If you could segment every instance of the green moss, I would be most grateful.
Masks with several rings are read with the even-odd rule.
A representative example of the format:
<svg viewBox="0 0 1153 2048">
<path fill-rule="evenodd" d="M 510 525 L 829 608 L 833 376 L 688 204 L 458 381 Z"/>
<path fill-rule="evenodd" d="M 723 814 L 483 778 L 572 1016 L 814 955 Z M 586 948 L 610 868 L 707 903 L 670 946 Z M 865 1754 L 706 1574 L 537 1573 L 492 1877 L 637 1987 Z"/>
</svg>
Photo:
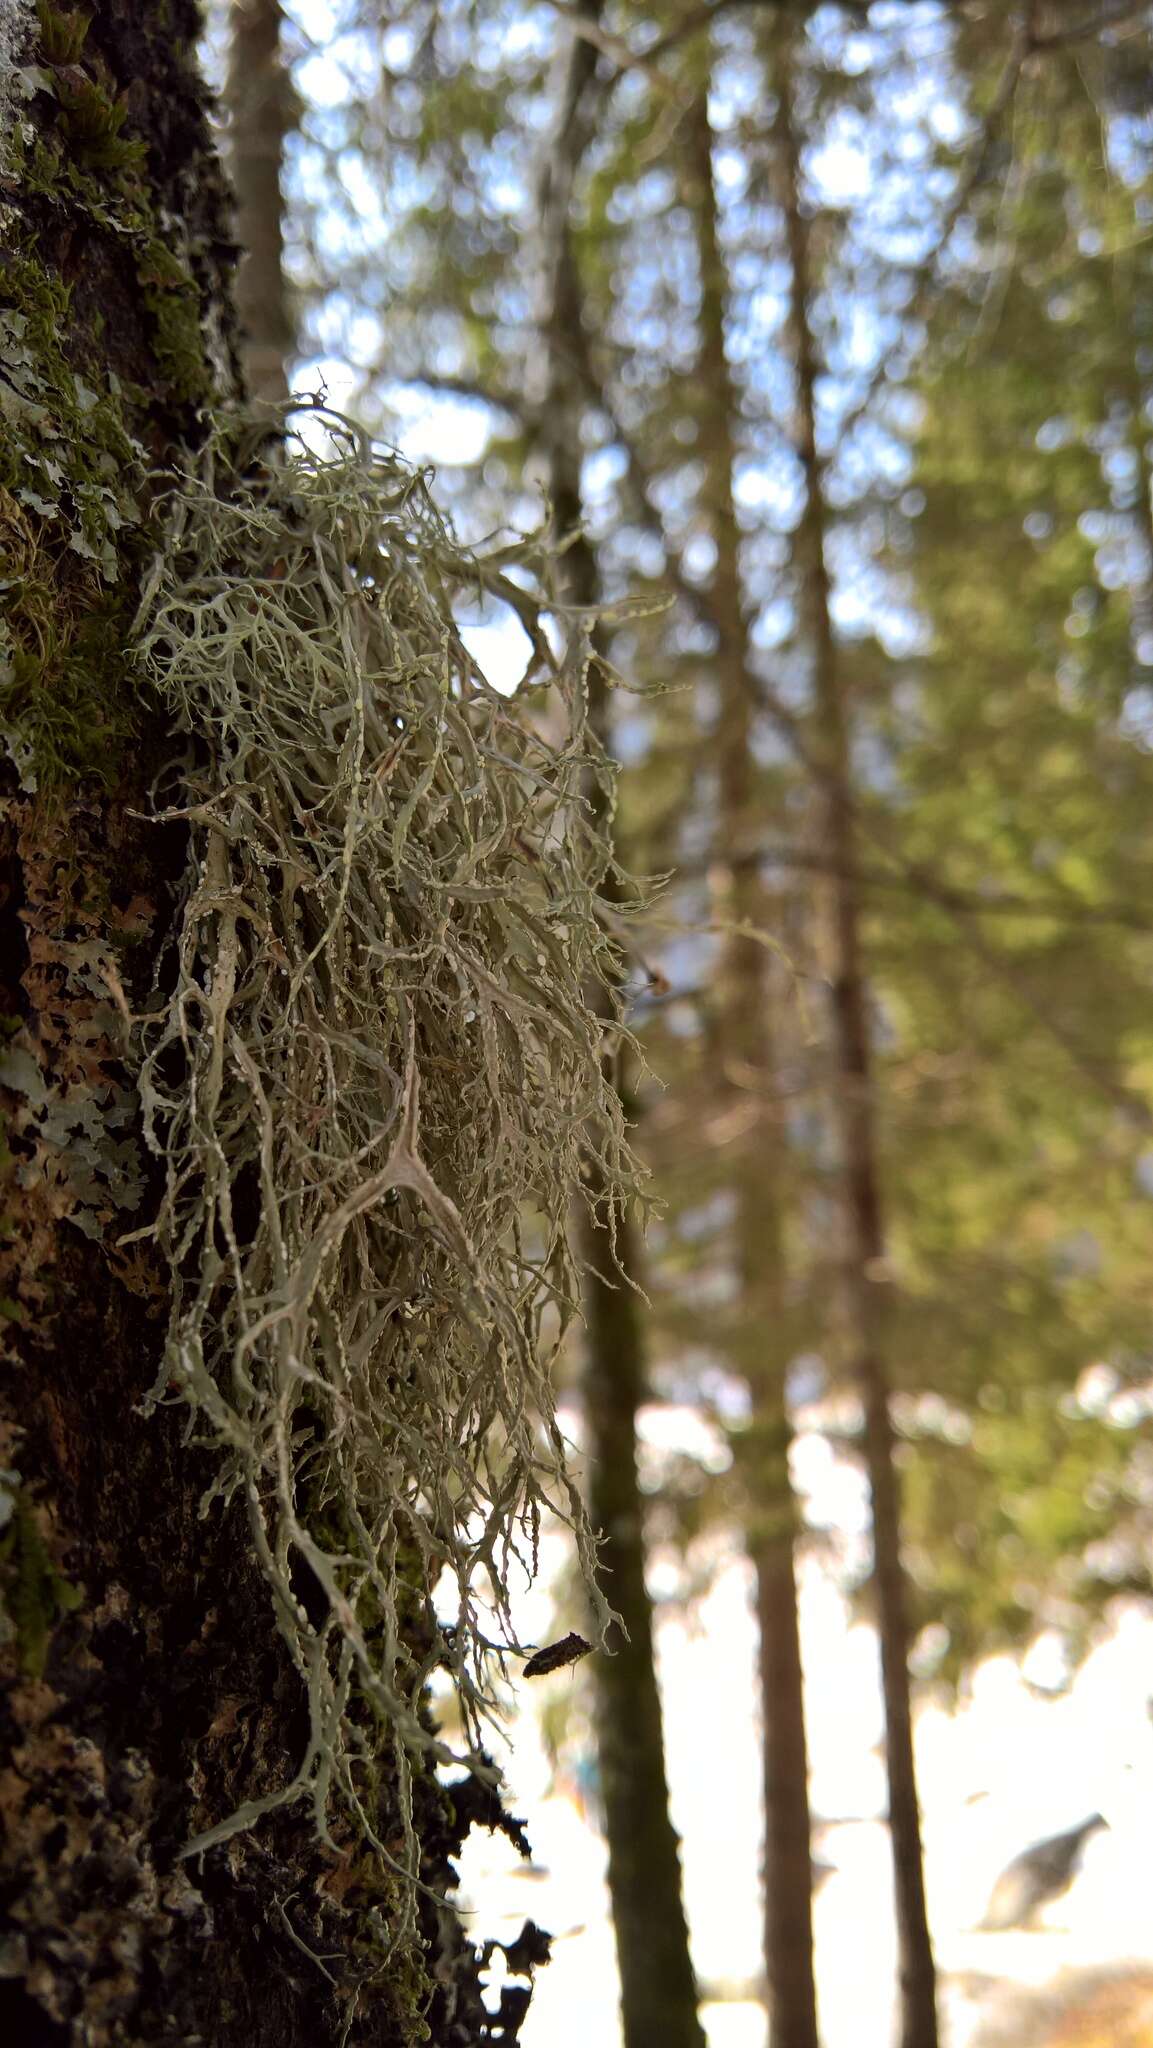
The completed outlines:
<svg viewBox="0 0 1153 2048">
<path fill-rule="evenodd" d="M 126 691 L 129 665 L 123 647 L 131 617 L 127 608 L 112 602 L 82 619 L 70 621 L 62 635 L 53 634 L 35 653 L 13 653 L 7 678 L 0 678 L 0 715 L 19 737 L 14 752 L 19 765 L 34 776 L 36 787 L 50 789 L 85 772 L 109 780 L 122 747 L 136 730 L 135 705 Z M 17 607 L 28 588 L 16 582 Z"/>
<path fill-rule="evenodd" d="M 9 1639 L 14 1641 L 22 1670 L 35 1679 L 43 1675 L 52 1633 L 61 1616 L 81 1605 L 83 1595 L 58 1571 L 45 1544 L 34 1506 L 25 1488 L 17 1484 L 13 1493 L 7 1484 L 18 1476 L 4 1473 L 4 1500 L 9 1509 L 8 1523 L 0 1540 L 0 1583 Z"/>
<path fill-rule="evenodd" d="M 121 136 L 129 111 L 126 95 L 116 93 L 106 68 L 98 58 L 86 58 L 85 47 L 91 17 L 79 11 L 57 9 L 40 0 L 37 11 L 39 27 L 38 54 L 42 67 L 36 75 L 36 88 L 57 106 L 48 132 L 40 138 L 39 170 L 42 189 L 51 197 L 58 191 L 62 173 L 112 173 L 138 171 L 146 160 L 147 150 L 142 141 Z M 121 183 L 114 196 L 128 196 L 128 188 Z"/>
<path fill-rule="evenodd" d="M 92 17 L 81 10 L 64 10 L 50 5 L 48 0 L 37 0 L 40 54 L 46 63 L 63 65 L 76 63 L 85 44 Z"/>
<path fill-rule="evenodd" d="M 121 131 L 128 114 L 128 105 L 125 96 L 113 98 L 98 80 L 86 77 L 73 84 L 61 85 L 58 92 L 60 106 L 59 129 L 77 160 L 91 170 L 120 171 L 138 168 L 146 159 L 146 146 L 142 141 L 122 138 Z"/>
<path fill-rule="evenodd" d="M 89 16 L 55 8 L 40 0 L 39 66 L 33 74 L 41 114 L 30 141 L 22 133 L 15 141 L 18 182 L 26 195 L 44 200 L 54 209 L 80 214 L 127 245 L 146 313 L 150 316 L 153 353 L 174 404 L 202 404 L 212 395 L 212 382 L 202 330 L 202 295 L 190 262 L 159 235 L 155 203 L 146 173 L 147 144 L 123 133 L 130 107 L 99 57 L 85 52 Z"/>
<path fill-rule="evenodd" d="M 59 336 L 68 329 L 69 294 L 30 251 L 17 248 L 0 263 L 0 346 L 7 374 L 0 388 L 0 541 L 3 550 L 4 622 L 0 629 L 0 714 L 9 750 L 29 787 L 47 787 L 83 773 L 111 774 L 118 751 L 136 728 L 136 695 L 125 646 L 132 600 L 121 582 L 122 566 L 141 545 L 141 516 L 134 488 L 143 478 L 142 452 L 124 427 L 122 395 L 113 377 L 90 383 L 65 358 Z"/>
<path fill-rule="evenodd" d="M 212 382 L 206 360 L 198 290 L 186 266 L 164 245 L 150 237 L 143 247 L 136 267 L 145 307 L 151 317 L 156 361 L 176 400 L 193 404 L 203 403 L 211 396 Z"/>
</svg>

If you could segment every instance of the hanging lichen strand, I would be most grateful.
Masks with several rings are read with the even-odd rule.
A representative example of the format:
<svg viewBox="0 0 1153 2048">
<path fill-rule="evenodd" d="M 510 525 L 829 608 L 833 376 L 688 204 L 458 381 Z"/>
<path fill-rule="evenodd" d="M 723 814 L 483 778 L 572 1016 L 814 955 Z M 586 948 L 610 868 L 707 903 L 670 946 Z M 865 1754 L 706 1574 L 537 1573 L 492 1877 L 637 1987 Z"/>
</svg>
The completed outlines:
<svg viewBox="0 0 1153 2048">
<path fill-rule="evenodd" d="M 545 1502 L 571 1523 L 599 1629 L 609 1612 L 593 1581 L 593 1547 L 556 1424 L 541 1316 L 554 1344 L 573 1303 L 565 1227 L 591 1143 L 612 1179 L 632 1180 L 617 1104 L 602 1080 L 602 1030 L 581 989 L 612 978 L 595 896 L 606 858 L 581 795 L 588 771 L 581 667 L 556 662 L 524 591 L 456 546 L 420 478 L 328 416 L 335 453 L 294 443 L 291 458 L 235 476 L 218 438 L 177 492 L 138 623 L 140 662 L 186 740 L 173 807 L 158 790 L 158 814 L 188 822 L 190 873 L 171 958 L 159 965 L 163 1007 L 141 1025 L 141 1091 L 148 1142 L 163 1163 L 165 1193 L 151 1231 L 171 1268 L 174 1302 L 166 1359 L 151 1400 L 187 1403 L 192 1440 L 220 1458 L 205 1504 L 243 1495 L 257 1555 L 310 1701 L 310 1743 L 291 1784 L 223 1819 L 192 1846 L 221 1841 L 278 1804 L 309 1797 L 322 1835 L 334 1796 L 378 1849 L 372 1763 L 382 1740 L 394 1743 L 403 1788 L 413 1745 L 449 1761 L 419 1709 L 433 1667 L 451 1670 L 473 1766 L 493 1701 L 486 1629 L 511 1642 L 510 1573 L 532 1565 Z M 566 710 L 566 739 L 550 744 L 529 712 L 485 683 L 453 624 L 453 598 L 500 590 L 529 628 L 535 672 Z M 452 1626 L 437 1626 L 426 1598 L 446 1564 L 457 1589 Z M 426 1616 L 424 1661 L 411 1652 L 413 1614 Z M 414 1872 L 417 1848 L 408 1815 L 406 1867 Z"/>
</svg>

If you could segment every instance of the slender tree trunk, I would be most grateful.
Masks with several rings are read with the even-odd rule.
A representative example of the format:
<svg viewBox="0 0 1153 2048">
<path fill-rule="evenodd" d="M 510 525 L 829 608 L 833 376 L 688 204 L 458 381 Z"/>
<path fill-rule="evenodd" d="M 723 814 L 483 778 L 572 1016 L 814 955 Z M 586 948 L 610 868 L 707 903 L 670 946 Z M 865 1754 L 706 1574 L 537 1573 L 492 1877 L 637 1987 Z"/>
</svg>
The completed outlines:
<svg viewBox="0 0 1153 2048">
<path fill-rule="evenodd" d="M 812 655 L 833 946 L 832 1015 L 847 1238 L 846 1279 L 856 1371 L 865 1416 L 865 1454 L 871 1495 L 874 1542 L 873 1582 L 881 1652 L 889 1796 L 900 1960 L 902 2048 L 937 2048 L 935 1970 L 926 1906 L 911 1713 L 905 1583 L 900 1544 L 900 1502 L 884 1349 L 885 1235 L 874 1126 L 868 989 L 861 942 L 861 897 L 856 878 L 856 810 L 846 697 L 831 616 L 823 472 L 816 439 L 816 355 L 810 319 L 812 288 L 807 230 L 801 206 L 799 153 L 793 117 L 791 69 L 787 34 L 777 38 L 778 144 L 792 281 L 791 310 L 797 380 L 800 456 L 806 480 L 806 505 L 797 538 L 801 578 L 802 624 Z"/>
<path fill-rule="evenodd" d="M 125 1046 L 130 1019 L 149 1012 L 187 859 L 183 826 L 145 824 L 153 776 L 173 769 L 169 723 L 145 698 L 128 650 L 142 580 L 159 537 L 147 522 L 156 471 L 178 464 L 203 430 L 204 409 L 232 391 L 228 199 L 209 138 L 193 51 L 201 22 L 193 0 L 99 0 L 86 11 L 28 6 L 6 23 L 34 91 L 0 110 L 0 319 L 5 357 L 5 426 L 0 459 L 0 539 L 8 582 L 0 644 L 0 1009 L 3 1013 L 0 1280 L 5 1370 L 0 1380 L 0 1887 L 4 1910 L 0 2037 L 24 2048 L 150 2048 L 163 2041 L 263 2048 L 411 2048 L 491 2039 L 472 1956 L 449 1909 L 421 1895 L 429 1964 L 389 1953 L 399 1895 L 392 1873 L 364 1855 L 337 1818 L 329 1846 L 298 1806 L 192 1861 L 180 1853 L 197 1829 L 291 1779 L 308 1733 L 300 1678 L 277 1628 L 239 1504 L 200 1511 L 214 1468 L 171 1408 L 141 1413 L 163 1351 L 169 1304 L 168 1273 L 144 1246 L 119 1242 L 156 1206 L 158 1169 L 145 1147 Z M 479 1787 L 453 1801 L 428 1771 L 413 1791 L 425 1883 L 444 1889 Z M 382 1829 L 399 1829 L 396 1763 L 365 1755 Z M 428 1647 L 420 1615 L 411 1624 L 415 1654 Z"/>
<path fill-rule="evenodd" d="M 224 100 L 229 117 L 227 165 L 236 197 L 236 230 L 241 252 L 235 292 L 245 381 L 250 396 L 256 401 L 283 402 L 289 394 L 286 364 L 296 338 L 290 294 L 284 270 L 283 183 L 285 140 L 293 125 L 292 86 L 282 63 L 281 38 L 283 11 L 278 0 L 232 0 L 229 13 L 229 56 Z"/>
<path fill-rule="evenodd" d="M 755 685 L 749 664 L 740 575 L 740 537 L 732 490 L 738 405 L 725 343 L 727 275 L 719 238 L 711 133 L 703 94 L 688 117 L 701 272 L 699 388 L 705 411 L 701 434 L 710 527 L 717 553 L 710 608 L 719 639 L 714 665 L 721 699 L 717 736 L 719 864 L 725 874 L 723 910 L 732 928 L 718 976 L 721 1015 L 719 1037 L 726 1087 L 747 1106 L 747 1121 L 736 1166 L 741 1313 L 747 1335 L 738 1349 L 752 1398 L 748 1550 L 755 1571 L 763 1729 L 765 1954 L 772 2048 L 817 2048 L 811 1898 L 811 1837 L 805 1721 L 795 1563 L 797 1517 L 789 1470 L 791 1427 L 786 1395 L 788 1348 L 784 1325 L 785 1257 L 783 1237 L 780 1133 L 770 1110 L 775 1083 L 771 993 L 765 948 L 751 932 L 766 926 L 767 908 L 757 865 L 747 857 L 761 828 L 751 739 Z"/>
<path fill-rule="evenodd" d="M 621 1987 L 622 2032 L 626 2048 L 704 2048 L 682 1898 L 678 1840 L 669 1813 L 660 1697 L 655 1672 L 651 1607 L 645 1584 L 644 1504 L 637 1477 L 635 1422 L 646 1393 L 640 1301 L 626 1282 L 639 1266 L 635 1224 L 620 1208 L 615 1218 L 616 1256 L 626 1280 L 614 1278 L 607 1220 L 585 1226 L 587 1348 L 584 1387 L 589 1457 L 589 1503 L 592 1520 L 605 1536 L 600 1554 L 608 1594 L 627 1626 L 628 1638 L 616 1632 L 612 1656 L 599 1659 L 595 1682 L 598 1749 L 609 1852 L 609 1878 Z"/>
<path fill-rule="evenodd" d="M 600 1558 L 609 1598 L 625 1624 L 594 1671 L 598 1755 L 609 1857 L 608 1872 L 620 1982 L 622 2032 L 628 2048 L 704 2048 L 682 1896 L 679 1842 L 670 1818 L 660 1697 L 655 1666 L 651 1607 L 645 1583 L 644 1503 L 637 1470 L 637 1415 L 646 1395 L 642 1300 L 634 1287 L 641 1265 L 636 1222 L 628 1207 L 592 1185 L 593 1208 L 580 1217 L 587 1332 L 583 1381 L 590 1518 L 603 1537 Z M 582 394 L 571 344 L 584 315 L 571 232 L 574 179 L 591 132 L 590 109 L 597 59 L 591 44 L 575 36 L 557 66 L 555 117 L 541 165 L 538 194 L 539 434 L 557 532 L 569 542 L 564 557 L 564 593 L 569 602 L 592 610 L 600 597 L 595 554 L 582 532 L 581 463 Z M 608 740 L 608 693 L 594 654 L 601 638 L 596 632 L 589 674 L 589 721 L 600 744 Z M 603 816 L 609 807 L 604 782 L 594 776 L 589 798 Z M 591 996 L 608 1021 L 613 1009 L 610 989 L 602 988 Z M 584 9 L 595 22 L 599 5 Z"/>
</svg>

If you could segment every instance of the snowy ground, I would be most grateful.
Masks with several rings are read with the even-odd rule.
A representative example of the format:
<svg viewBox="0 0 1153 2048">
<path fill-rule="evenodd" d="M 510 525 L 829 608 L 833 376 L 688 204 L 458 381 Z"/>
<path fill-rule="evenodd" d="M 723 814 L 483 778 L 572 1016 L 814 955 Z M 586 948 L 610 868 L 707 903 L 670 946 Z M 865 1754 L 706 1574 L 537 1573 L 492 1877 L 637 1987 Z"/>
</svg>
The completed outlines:
<svg viewBox="0 0 1153 2048">
<path fill-rule="evenodd" d="M 1048 1984 L 1064 1970 L 1149 1962 L 1153 1954 L 1153 1896 L 1148 1881 L 1148 1845 L 1153 1833 L 1153 1620 L 1130 1609 L 1061 1698 L 1045 1698 L 1008 1659 L 993 1660 L 978 1671 L 969 1701 L 955 1715 L 929 1708 L 918 1719 L 918 1742 L 931 1912 L 944 1992 L 948 2048 L 977 2048 L 978 2028 L 1003 2007 L 1010 1987 Z M 744 1569 L 735 1561 L 721 1572 L 693 1627 L 670 1617 L 658 1629 L 674 1817 L 683 1839 L 687 1900 L 698 1976 L 715 1995 L 704 2009 L 710 2048 L 764 2048 L 764 2014 L 750 1994 L 758 1969 L 759 1761 L 750 1705 L 754 1641 Z M 869 1628 L 848 1626 L 841 1600 L 812 1567 L 803 1582 L 802 1618 L 809 1691 L 814 1812 L 841 1821 L 818 1840 L 819 1855 L 836 1867 L 815 1901 L 817 1965 L 824 2048 L 885 2048 L 892 2037 L 893 1937 L 886 1830 L 874 1818 L 883 1803 L 876 1643 Z M 618 2048 L 615 1971 L 601 1841 L 589 1821 L 580 1770 L 553 1791 L 530 1703 L 542 1704 L 545 1688 L 580 1684 L 563 1672 L 517 1690 L 531 1710 L 518 1723 L 508 1767 L 518 1810 L 527 1814 L 537 1868 L 526 1872 L 509 1846 L 474 1834 L 463 1862 L 464 1892 L 475 1936 L 509 1939 L 528 1916 L 559 1936 L 522 2034 L 524 2048 Z M 997 1873 L 1028 1842 L 1075 1824 L 1099 1809 L 1111 1827 L 1090 1839 L 1079 1880 L 1036 1933 L 983 1934 L 974 1931 Z M 521 1633 L 545 1639 L 550 1619 L 547 1593 L 532 1594 Z"/>
</svg>

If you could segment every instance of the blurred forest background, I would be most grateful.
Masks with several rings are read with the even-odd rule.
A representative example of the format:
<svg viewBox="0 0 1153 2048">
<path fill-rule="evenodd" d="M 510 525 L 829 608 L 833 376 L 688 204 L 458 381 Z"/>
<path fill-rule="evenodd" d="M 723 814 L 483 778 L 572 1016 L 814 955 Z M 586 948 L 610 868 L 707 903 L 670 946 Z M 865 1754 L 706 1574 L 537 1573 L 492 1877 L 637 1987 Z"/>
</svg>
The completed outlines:
<svg viewBox="0 0 1153 2048">
<path fill-rule="evenodd" d="M 591 636 L 589 804 L 616 811 L 605 908 L 620 936 L 623 991 L 632 1036 L 610 1052 L 652 1178 L 650 1219 L 600 1206 L 585 1232 L 585 1331 L 565 1398 L 627 1643 L 541 1683 L 536 1752 L 606 1842 L 625 2048 L 753 2048 L 797 2048 L 886 2041 L 890 1995 L 902 2048 L 966 2042 L 1153 2043 L 1153 1985 L 1117 1843 L 1153 1786 L 1149 1545 L 1153 1527 L 1153 1358 L 1148 1275 L 1153 1202 L 1153 44 L 1150 8 L 1094 0 L 900 0 L 822 7 L 757 0 L 440 0 L 238 0 L 212 15 L 208 48 L 238 200 L 249 381 L 260 398 L 316 390 L 435 471 L 438 497 L 470 544 L 550 526 L 563 613 Z M 653 1601 L 698 1678 L 687 1739 L 666 1653 L 664 1713 L 700 1809 L 735 1802 L 763 1834 L 764 1911 L 743 1984 L 690 1959 L 654 1660 Z M 1082 1715 L 1061 1744 L 1020 1722 L 1044 1762 L 1049 1818 L 1010 1806 L 1005 1849 L 1050 1838 L 993 1893 L 995 1831 L 951 1922 L 934 1907 L 990 1779 L 949 1745 L 996 1672 L 1004 1733 L 1025 1702 L 1057 1715 L 1103 1649 L 1135 1644 L 1103 1688 L 1151 1757 Z M 869 1750 L 856 1820 L 892 1837 L 892 1878 L 865 1855 L 831 1942 L 821 1917 L 854 1857 L 808 1787 L 833 1709 Z M 602 1946 L 525 2022 L 524 2041 L 612 2043 L 616 1994 Z M 695 1950 L 708 1912 L 747 1922 L 757 1867 L 719 1850 L 694 1874 L 690 1792 L 674 1785 Z M 492 604 L 464 621 L 489 677 L 511 692 L 530 652 L 515 612 Z M 1059 1922 L 1084 1856 L 1112 1942 L 1088 1959 L 1029 1929 Z M 557 1547 L 539 1640 L 583 1626 Z M 761 1729 L 735 1794 L 724 1770 L 725 1727 Z M 861 1692 L 845 1694 L 831 1644 L 868 1642 Z"/>
</svg>

